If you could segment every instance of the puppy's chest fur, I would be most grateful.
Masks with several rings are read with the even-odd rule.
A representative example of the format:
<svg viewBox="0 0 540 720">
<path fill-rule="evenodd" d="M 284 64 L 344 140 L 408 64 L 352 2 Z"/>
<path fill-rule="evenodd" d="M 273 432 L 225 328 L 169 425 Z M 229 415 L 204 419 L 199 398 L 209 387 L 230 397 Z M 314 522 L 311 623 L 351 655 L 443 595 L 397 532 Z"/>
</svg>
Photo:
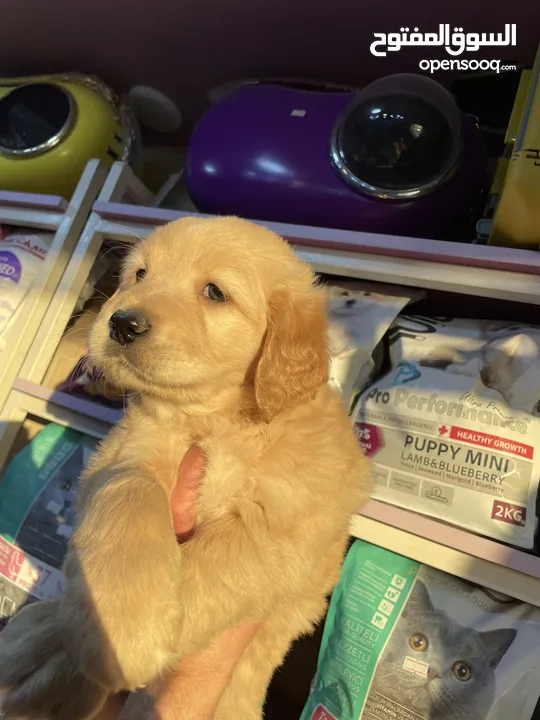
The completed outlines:
<svg viewBox="0 0 540 720">
<path fill-rule="evenodd" d="M 282 524 L 309 511 L 310 502 L 336 501 L 342 490 L 350 493 L 354 511 L 355 487 L 361 486 L 354 465 L 360 454 L 348 418 L 333 393 L 325 389 L 313 403 L 290 411 L 268 424 L 216 414 L 202 417 L 180 413 L 163 416 L 153 415 L 141 407 L 132 408 L 101 446 L 102 464 L 128 466 L 138 474 L 150 475 L 170 494 L 177 481 L 178 467 L 187 450 L 195 444 L 203 450 L 207 458 L 206 471 L 196 508 L 198 522 L 245 510 L 251 504 L 264 508 L 267 522 Z M 352 475 L 350 486 L 345 479 Z"/>
</svg>

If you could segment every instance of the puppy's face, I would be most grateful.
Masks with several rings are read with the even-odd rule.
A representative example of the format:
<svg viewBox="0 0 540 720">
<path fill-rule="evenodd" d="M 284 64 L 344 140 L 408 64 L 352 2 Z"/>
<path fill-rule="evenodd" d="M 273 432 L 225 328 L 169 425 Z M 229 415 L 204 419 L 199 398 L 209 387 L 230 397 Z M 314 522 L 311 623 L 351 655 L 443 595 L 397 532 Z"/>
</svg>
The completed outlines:
<svg viewBox="0 0 540 720">
<path fill-rule="evenodd" d="M 115 384 L 124 388 L 166 397 L 180 390 L 196 392 L 203 388 L 220 389 L 254 383 L 272 346 L 305 341 L 311 351 L 315 345 L 324 347 L 324 304 L 318 302 L 311 272 L 282 240 L 266 229 L 234 218 L 216 219 L 186 218 L 159 229 L 144 242 L 133 249 L 124 266 L 118 290 L 103 307 L 90 335 L 90 357 Z M 299 363 L 298 372 L 306 371 Z"/>
</svg>

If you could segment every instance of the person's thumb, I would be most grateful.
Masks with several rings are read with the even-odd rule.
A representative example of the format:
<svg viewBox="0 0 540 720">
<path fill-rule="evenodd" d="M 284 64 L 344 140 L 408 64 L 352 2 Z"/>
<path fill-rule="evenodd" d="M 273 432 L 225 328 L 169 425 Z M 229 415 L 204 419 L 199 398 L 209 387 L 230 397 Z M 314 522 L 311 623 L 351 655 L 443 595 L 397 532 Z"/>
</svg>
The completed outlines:
<svg viewBox="0 0 540 720">
<path fill-rule="evenodd" d="M 176 484 L 171 495 L 171 511 L 175 533 L 181 541 L 188 539 L 193 532 L 195 520 L 194 513 L 194 506 L 197 499 L 200 485 L 204 476 L 206 464 L 206 458 L 202 450 L 194 446 L 189 449 L 182 460 L 178 469 Z"/>
</svg>

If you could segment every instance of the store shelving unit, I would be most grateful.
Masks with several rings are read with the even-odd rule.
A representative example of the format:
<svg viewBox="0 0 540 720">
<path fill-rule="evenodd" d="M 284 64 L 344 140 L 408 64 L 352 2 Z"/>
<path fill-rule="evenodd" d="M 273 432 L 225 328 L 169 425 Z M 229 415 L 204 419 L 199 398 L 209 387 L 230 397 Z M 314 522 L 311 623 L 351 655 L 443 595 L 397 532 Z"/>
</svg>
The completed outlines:
<svg viewBox="0 0 540 720">
<path fill-rule="evenodd" d="M 98 160 L 90 160 L 86 167 L 70 201 L 58 196 L 2 191 L 0 195 L 0 224 L 54 232 L 54 237 L 42 270 L 16 313 L 4 351 L 0 353 L 0 408 L 4 404 L 13 382 L 20 372 L 24 360 L 65 269 L 106 177 L 106 169 Z"/>
<path fill-rule="evenodd" d="M 485 247 L 271 223 L 264 223 L 294 244 L 297 254 L 321 273 L 408 286 L 446 294 L 457 301 L 473 302 L 482 298 L 498 307 L 515 308 L 517 313 L 527 306 L 533 315 L 540 302 L 540 255 L 530 251 Z M 43 379 L 93 264 L 104 241 L 110 239 L 130 244 L 141 242 L 156 226 L 181 217 L 184 213 L 156 208 L 151 205 L 152 199 L 126 166 L 118 163 L 113 168 L 80 237 L 19 373 L 14 380 L 0 416 L 0 466 L 7 456 L 18 429 L 27 417 L 31 415 L 69 425 L 95 437 L 101 437 L 119 416 L 117 412 L 44 386 Z M 540 558 L 402 509 L 372 501 L 352 521 L 351 530 L 354 535 L 450 573 L 540 606 Z"/>
</svg>

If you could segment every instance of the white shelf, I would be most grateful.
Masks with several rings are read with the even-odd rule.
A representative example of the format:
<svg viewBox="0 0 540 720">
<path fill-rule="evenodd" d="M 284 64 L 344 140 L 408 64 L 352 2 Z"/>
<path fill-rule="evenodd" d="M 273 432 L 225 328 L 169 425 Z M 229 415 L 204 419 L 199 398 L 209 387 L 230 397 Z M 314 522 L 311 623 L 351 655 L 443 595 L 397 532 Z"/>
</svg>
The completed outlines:
<svg viewBox="0 0 540 720">
<path fill-rule="evenodd" d="M 312 264 L 317 272 L 450 293 L 523 303 L 540 306 L 540 253 L 518 250 L 467 245 L 262 222 L 289 240 L 301 258 Z M 8 430 L 0 431 L 0 465 L 12 441 L 15 430 L 29 413 L 67 424 L 97 437 L 105 433 L 114 413 L 88 402 L 43 388 L 43 379 L 92 265 L 105 238 L 132 244 L 145 239 L 156 226 L 190 214 L 151 207 L 145 190 L 125 165 L 115 163 L 83 231 L 28 354 L 18 379 L 13 385 L 6 407 L 9 414 Z M 449 573 L 540 606 L 540 558 L 403 510 L 372 501 L 351 523 L 351 532 L 355 536 Z M 126 197 L 140 205 L 125 204 Z"/>
<path fill-rule="evenodd" d="M 311 263 L 317 272 L 333 275 L 344 275 L 348 277 L 433 290 L 463 294 L 540 305 L 540 276 L 501 270 L 447 264 L 415 259 L 410 259 L 322 249 L 297 248 L 297 254 L 305 261 Z"/>
<path fill-rule="evenodd" d="M 351 523 L 351 534 L 358 538 L 469 581 L 474 584 L 487 587 L 540 607 L 540 558 L 534 555 L 444 524 L 420 515 L 372 500 L 361 514 L 355 516 Z"/>
<path fill-rule="evenodd" d="M 22 193 L 0 192 L 0 223 L 43 229 L 55 232 L 45 261 L 29 292 L 14 315 L 4 349 L 0 355 L 0 414 L 15 379 L 20 372 L 24 361 L 46 313 L 47 309 L 78 240 L 106 177 L 105 167 L 98 160 L 90 160 L 87 165 L 69 203 L 60 197 Z"/>
<path fill-rule="evenodd" d="M 532 251 L 454 243 L 432 240 L 389 236 L 269 222 L 260 222 L 291 242 L 299 256 L 320 273 L 461 294 L 540 305 L 540 253 Z M 104 236 L 126 242 L 133 242 L 150 234 L 155 226 L 195 214 L 184 212 L 110 202 L 97 202 L 94 209 L 101 219 L 99 230 Z"/>
</svg>

